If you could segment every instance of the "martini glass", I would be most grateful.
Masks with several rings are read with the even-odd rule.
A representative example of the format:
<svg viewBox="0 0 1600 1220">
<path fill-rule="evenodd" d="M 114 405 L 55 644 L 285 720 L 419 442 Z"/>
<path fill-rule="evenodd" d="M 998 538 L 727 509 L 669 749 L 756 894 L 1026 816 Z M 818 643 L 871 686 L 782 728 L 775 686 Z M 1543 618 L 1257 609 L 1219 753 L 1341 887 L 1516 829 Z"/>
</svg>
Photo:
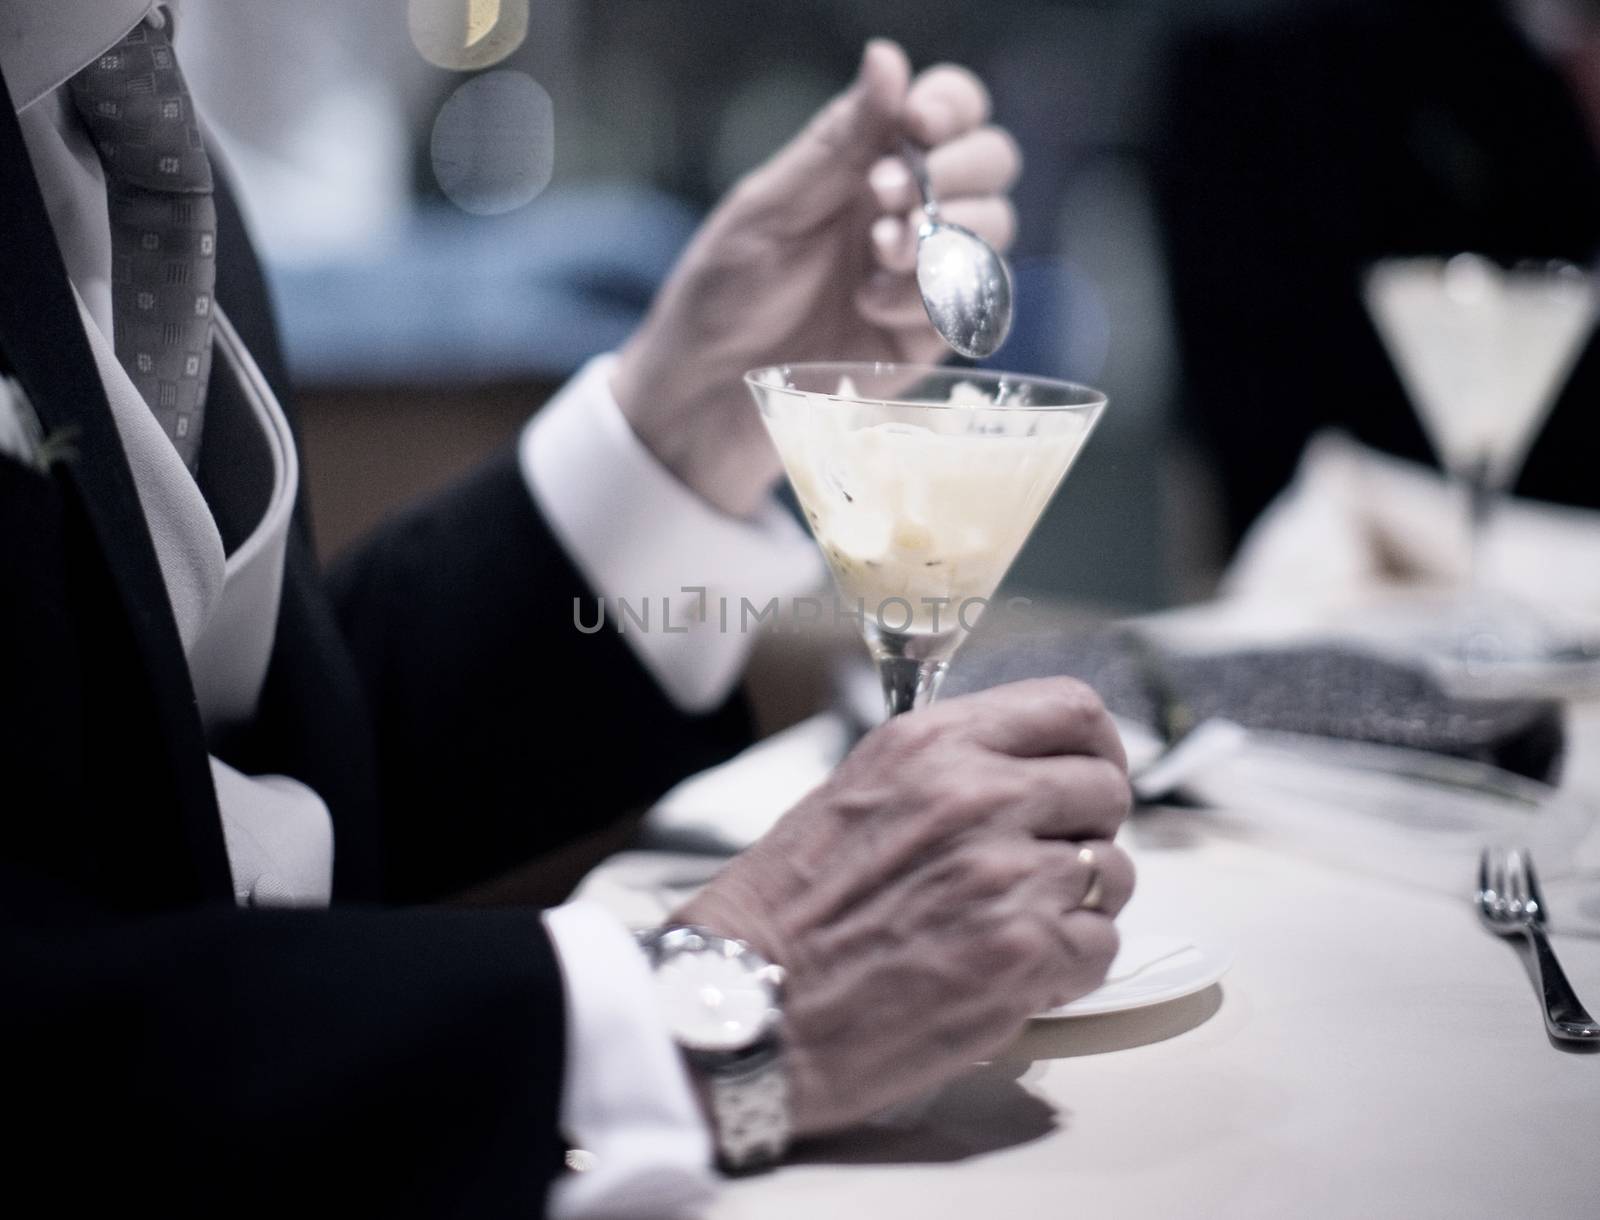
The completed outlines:
<svg viewBox="0 0 1600 1220">
<path fill-rule="evenodd" d="M 835 614 L 857 620 L 878 667 L 890 717 L 933 700 L 952 656 L 975 623 L 1090 435 L 1107 401 L 1101 392 L 1061 381 L 981 370 L 873 363 L 790 364 L 755 371 L 745 376 L 811 528 L 833 572 L 841 598 Z"/>
<path fill-rule="evenodd" d="M 1502 652 L 1528 618 L 1503 606 L 1498 612 L 1486 589 L 1482 558 L 1484 537 L 1496 504 L 1512 485 L 1592 329 L 1600 299 L 1595 277 L 1565 263 L 1522 264 L 1509 271 L 1478 255 L 1462 254 L 1452 258 L 1384 259 L 1369 270 L 1363 287 L 1367 307 L 1442 466 L 1465 491 L 1469 553 L 1467 590 L 1460 602 L 1458 644 L 1471 654 L 1471 640 L 1496 640 Z M 1550 649 L 1534 640 L 1525 640 L 1509 650 L 1526 656 Z"/>
</svg>

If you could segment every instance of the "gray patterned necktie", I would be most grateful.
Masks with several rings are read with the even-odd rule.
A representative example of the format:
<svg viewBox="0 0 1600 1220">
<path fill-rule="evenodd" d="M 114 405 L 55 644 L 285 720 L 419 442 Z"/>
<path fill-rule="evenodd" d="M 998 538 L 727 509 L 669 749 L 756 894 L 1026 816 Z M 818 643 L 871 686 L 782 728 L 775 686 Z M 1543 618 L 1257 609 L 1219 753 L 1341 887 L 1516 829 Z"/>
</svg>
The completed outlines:
<svg viewBox="0 0 1600 1220">
<path fill-rule="evenodd" d="M 71 79 L 70 94 L 98 149 L 106 172 L 113 258 L 112 291 L 114 345 L 117 356 L 191 471 L 196 468 L 211 355 L 211 317 L 216 274 L 216 220 L 211 171 L 190 97 L 174 55 L 165 21 L 158 17 L 141 22 L 124 39 Z"/>
</svg>

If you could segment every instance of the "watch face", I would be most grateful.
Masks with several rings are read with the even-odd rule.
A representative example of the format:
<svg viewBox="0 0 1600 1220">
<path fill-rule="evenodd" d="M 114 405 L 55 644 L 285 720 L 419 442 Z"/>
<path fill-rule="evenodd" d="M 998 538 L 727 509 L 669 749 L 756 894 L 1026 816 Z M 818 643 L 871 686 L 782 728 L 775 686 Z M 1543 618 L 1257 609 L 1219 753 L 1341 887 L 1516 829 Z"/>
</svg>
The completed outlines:
<svg viewBox="0 0 1600 1220">
<path fill-rule="evenodd" d="M 706 1051 L 737 1051 L 749 1047 L 768 1032 L 777 1017 L 774 985 L 761 975 L 761 967 L 737 955 L 709 946 L 697 951 L 678 951 L 656 965 L 655 977 L 664 1015 L 675 1039 L 683 1046 Z"/>
</svg>

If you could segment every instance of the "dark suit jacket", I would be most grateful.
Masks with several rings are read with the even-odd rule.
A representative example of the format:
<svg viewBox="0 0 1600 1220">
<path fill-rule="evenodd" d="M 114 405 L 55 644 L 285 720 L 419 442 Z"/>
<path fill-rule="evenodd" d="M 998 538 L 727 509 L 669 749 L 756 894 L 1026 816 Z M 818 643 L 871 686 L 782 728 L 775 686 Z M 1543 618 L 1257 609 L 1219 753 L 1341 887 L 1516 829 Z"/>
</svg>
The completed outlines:
<svg viewBox="0 0 1600 1220">
<path fill-rule="evenodd" d="M 1588 264 L 1600 245 L 1600 160 L 1567 85 L 1510 24 L 1498 0 L 1294 0 L 1273 13 L 1190 31 L 1175 42 L 1155 160 L 1185 372 L 1184 398 L 1189 426 L 1216 460 L 1235 538 L 1288 480 L 1307 437 L 1322 425 L 1340 425 L 1368 444 L 1427 463 L 1433 455 L 1358 296 L 1361 270 L 1381 256 L 1477 251 L 1507 262 L 1551 256 Z M 1600 508 L 1593 456 L 1600 447 L 1600 341 L 1590 342 L 1515 488 L 1523 496 Z"/>
<path fill-rule="evenodd" d="M 275 648 L 258 719 L 215 750 L 242 770 L 295 775 L 327 799 L 336 829 L 335 906 L 319 913 L 236 909 L 193 691 L 144 521 L 10 106 L 0 106 L 0 365 L 22 384 L 50 432 L 70 437 L 75 456 L 42 473 L 0 456 L 0 1039 L 11 1136 L 0 1155 L 6 1202 L 40 1192 L 53 1215 L 112 1214 L 136 1204 L 170 1215 L 538 1215 L 560 1155 L 557 1114 L 563 1067 L 563 1000 L 556 962 L 535 910 L 450 910 L 412 905 L 485 878 L 596 827 L 741 744 L 746 723 L 737 703 L 707 718 L 679 715 L 613 634 L 577 634 L 571 608 L 585 586 L 529 500 L 511 452 L 384 529 L 326 583 L 312 560 L 303 503 L 292 535 Z M 219 192 L 219 298 L 286 405 L 290 402 L 259 272 L 230 198 Z M 202 479 L 226 477 L 226 455 L 202 454 Z"/>
</svg>

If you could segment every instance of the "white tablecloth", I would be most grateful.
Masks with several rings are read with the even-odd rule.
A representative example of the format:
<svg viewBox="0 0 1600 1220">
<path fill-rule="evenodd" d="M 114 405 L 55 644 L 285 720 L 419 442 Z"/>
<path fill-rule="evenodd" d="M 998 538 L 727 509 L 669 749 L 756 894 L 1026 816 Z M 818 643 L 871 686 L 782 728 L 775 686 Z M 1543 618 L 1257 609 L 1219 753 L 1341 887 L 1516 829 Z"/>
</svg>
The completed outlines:
<svg viewBox="0 0 1600 1220">
<path fill-rule="evenodd" d="M 1123 837 L 1140 868 L 1139 890 L 1127 918 L 1228 945 L 1236 961 L 1220 985 L 1185 1000 L 1135 1013 L 1035 1024 L 1003 1061 L 977 1068 L 946 1088 L 917 1122 L 857 1131 L 797 1150 L 792 1162 L 769 1174 L 731 1182 L 712 1220 L 782 1220 L 786 1217 L 1119 1217 L 1596 1217 L 1600 1207 L 1600 1056 L 1553 1049 L 1518 952 L 1481 930 L 1469 901 L 1470 875 L 1456 897 L 1420 888 L 1263 839 L 1213 832 L 1203 811 L 1166 810 L 1135 815 Z M 1566 787 L 1600 797 L 1600 706 L 1578 713 Z M 1590 1010 L 1600 1009 L 1600 940 L 1557 935 L 1557 951 Z M 1579 867 L 1600 867 L 1600 835 L 1590 834 Z"/>
<path fill-rule="evenodd" d="M 1192 1020 L 1220 1000 L 1209 1019 L 1164 1040 L 1117 1050 L 1125 1015 L 1031 1029 L 1008 1069 L 981 1070 L 950 1087 L 919 1130 L 848 1135 L 808 1154 L 818 1160 L 731 1185 L 715 1217 L 1108 1217 L 1594 1217 L 1600 1207 L 1600 1056 L 1563 1053 L 1550 1047 L 1517 954 L 1479 929 L 1469 905 L 1192 832 L 1193 815 L 1170 811 L 1136 824 L 1129 841 L 1141 868 L 1142 896 L 1227 938 L 1237 951 L 1233 969 Z M 1594 1000 L 1600 997 L 1600 942 L 1572 939 L 1557 944 L 1572 980 Z"/>
</svg>

